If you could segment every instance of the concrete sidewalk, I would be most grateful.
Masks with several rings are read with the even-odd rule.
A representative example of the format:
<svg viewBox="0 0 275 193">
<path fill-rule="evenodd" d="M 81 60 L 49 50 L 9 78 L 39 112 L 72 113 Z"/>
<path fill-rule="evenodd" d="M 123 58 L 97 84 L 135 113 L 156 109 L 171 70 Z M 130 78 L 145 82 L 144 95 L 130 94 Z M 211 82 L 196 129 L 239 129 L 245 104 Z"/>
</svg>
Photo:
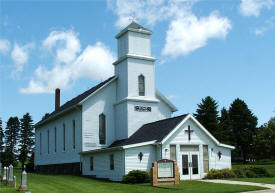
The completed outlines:
<svg viewBox="0 0 275 193">
<path fill-rule="evenodd" d="M 249 182 L 237 181 L 221 180 L 201 180 L 199 181 L 208 182 L 216 183 L 229 184 L 244 185 L 257 186 L 266 188 L 270 188 L 267 190 L 259 190 L 247 192 L 245 193 L 275 193 L 275 184 L 271 184 L 255 183 Z"/>
</svg>

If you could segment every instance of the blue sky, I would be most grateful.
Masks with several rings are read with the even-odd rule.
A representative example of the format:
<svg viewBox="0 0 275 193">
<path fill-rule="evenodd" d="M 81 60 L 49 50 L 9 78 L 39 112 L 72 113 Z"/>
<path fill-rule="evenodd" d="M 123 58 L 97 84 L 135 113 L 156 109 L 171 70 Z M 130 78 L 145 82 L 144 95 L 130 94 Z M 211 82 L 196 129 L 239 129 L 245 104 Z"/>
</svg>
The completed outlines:
<svg viewBox="0 0 275 193">
<path fill-rule="evenodd" d="M 36 123 L 47 112 L 52 112 L 54 108 L 54 88 L 61 87 L 61 104 L 62 104 L 113 74 L 113 68 L 111 64 L 116 58 L 117 49 L 115 36 L 134 16 L 140 24 L 154 31 L 151 39 L 152 55 L 157 58 L 156 64 L 156 87 L 176 105 L 179 111 L 175 114 L 194 113 L 202 98 L 210 95 L 219 103 L 219 110 L 223 107 L 228 108 L 234 99 L 238 97 L 244 100 L 257 117 L 260 124 L 268 121 L 270 117 L 275 115 L 275 63 L 274 59 L 275 51 L 275 0 L 236 0 L 218 1 L 214 0 L 154 1 L 104 1 L 9 1 L 1 0 L 0 5 L 0 116 L 5 123 L 10 116 L 21 116 L 29 111 Z"/>
</svg>

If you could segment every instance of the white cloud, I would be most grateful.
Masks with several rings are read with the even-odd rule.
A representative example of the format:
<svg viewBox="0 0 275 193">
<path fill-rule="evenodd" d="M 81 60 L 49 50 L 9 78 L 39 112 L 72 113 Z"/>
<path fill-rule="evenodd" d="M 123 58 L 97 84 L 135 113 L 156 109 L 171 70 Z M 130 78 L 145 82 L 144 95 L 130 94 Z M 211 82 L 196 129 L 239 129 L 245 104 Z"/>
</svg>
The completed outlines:
<svg viewBox="0 0 275 193">
<path fill-rule="evenodd" d="M 74 69 L 73 72 L 73 76 L 75 79 L 81 77 L 86 77 L 97 80 L 102 80 L 107 78 L 113 75 L 114 73 L 114 69 L 112 65 L 115 59 L 114 53 L 111 52 L 110 49 L 100 42 L 98 42 L 93 46 L 88 45 L 86 48 L 73 64 Z"/>
<path fill-rule="evenodd" d="M 254 32 L 255 35 L 263 35 L 267 30 L 267 28 L 263 27 L 264 28 L 255 29 Z"/>
<path fill-rule="evenodd" d="M 232 27 L 230 20 L 224 17 L 220 17 L 217 12 L 213 12 L 207 17 L 197 18 L 195 15 L 191 14 L 185 17 L 180 17 L 176 19 L 171 22 L 168 30 L 166 36 L 166 43 L 164 48 L 162 52 L 164 56 L 165 55 L 169 55 L 175 57 L 182 55 L 186 55 L 193 51 L 206 45 L 208 40 L 208 39 L 215 38 L 221 39 L 226 37 L 229 31 Z"/>
<path fill-rule="evenodd" d="M 49 69 L 40 65 L 35 71 L 34 77 L 30 81 L 28 87 L 20 89 L 20 93 L 30 94 L 49 93 L 53 93 L 56 88 L 64 89 L 68 89 L 77 79 L 82 78 L 88 78 L 101 81 L 108 78 L 114 74 L 114 69 L 112 64 L 115 60 L 115 56 L 113 52 L 105 45 L 101 42 L 98 42 L 94 45 L 88 45 L 78 56 L 77 53 L 81 51 L 80 48 L 81 46 L 79 41 L 75 32 L 71 31 L 65 32 L 59 32 L 51 33 L 48 38 L 45 39 L 48 41 L 43 41 L 43 47 L 48 49 L 52 49 L 52 46 L 56 46 L 56 50 L 55 55 L 56 62 L 52 68 L 53 69 Z M 74 53 L 74 56 L 67 60 L 63 56 L 69 55 Z M 57 39 L 62 40 L 64 44 L 56 45 Z M 57 34 L 62 34 L 62 37 L 70 37 L 68 38 L 55 38 Z M 65 45 L 65 49 L 63 45 Z"/>
<path fill-rule="evenodd" d="M 256 35 L 262 35 L 266 32 L 274 28 L 275 15 L 272 16 L 266 20 L 262 26 L 254 30 L 253 33 Z"/>
<path fill-rule="evenodd" d="M 11 57 L 15 64 L 15 70 L 11 73 L 14 74 L 18 72 L 22 72 L 24 67 L 24 64 L 26 64 L 29 58 L 29 50 L 34 48 L 35 46 L 35 44 L 33 43 L 28 43 L 22 46 L 21 46 L 16 43 L 15 42 L 13 49 L 11 53 Z"/>
<path fill-rule="evenodd" d="M 169 1 L 161 0 L 153 0 L 149 1 L 145 0 L 134 0 L 130 1 L 126 0 L 108 0 L 108 6 L 118 17 L 118 18 L 115 24 L 118 27 L 123 27 L 130 23 L 129 18 L 134 15 L 135 15 L 140 22 L 146 22 L 149 26 L 165 20 L 169 20 L 169 28 L 166 34 L 166 42 L 162 52 L 165 55 L 176 57 L 180 55 L 185 55 L 193 51 L 206 45 L 209 38 L 225 38 L 232 27 L 230 20 L 227 18 L 219 16 L 218 12 L 213 12 L 207 17 L 198 18 L 195 14 L 192 13 L 192 6 L 199 0 L 167 0 Z M 160 64 L 166 61 L 164 58 Z"/>
<path fill-rule="evenodd" d="M 134 16 L 137 20 L 141 21 L 145 21 L 149 25 L 153 25 L 160 21 L 166 20 L 177 15 L 183 14 L 190 9 L 193 3 L 198 0 L 168 0 L 170 1 L 162 0 L 130 0 L 132 1 L 126 0 L 108 0 L 108 8 L 112 10 L 118 17 L 117 21 L 116 21 L 115 25 L 120 28 L 125 26 L 130 23 L 130 19 Z"/>
<path fill-rule="evenodd" d="M 0 39 L 0 53 L 5 54 L 9 51 L 11 46 L 10 47 L 10 42 L 8 40 L 4 39 Z"/>
<path fill-rule="evenodd" d="M 67 31 L 52 31 L 48 37 L 44 40 L 42 44 L 43 48 L 47 49 L 48 50 L 52 50 L 53 48 L 57 48 L 56 51 L 56 61 L 59 62 L 69 63 L 73 61 L 75 58 L 77 53 L 79 53 L 81 49 L 81 46 L 79 41 L 75 32 L 71 30 Z"/>
<path fill-rule="evenodd" d="M 270 9 L 274 4 L 274 0 L 242 0 L 240 5 L 239 8 L 240 13 L 245 16 L 253 16 L 257 17 L 259 16 L 262 9 L 265 8 Z"/>
</svg>

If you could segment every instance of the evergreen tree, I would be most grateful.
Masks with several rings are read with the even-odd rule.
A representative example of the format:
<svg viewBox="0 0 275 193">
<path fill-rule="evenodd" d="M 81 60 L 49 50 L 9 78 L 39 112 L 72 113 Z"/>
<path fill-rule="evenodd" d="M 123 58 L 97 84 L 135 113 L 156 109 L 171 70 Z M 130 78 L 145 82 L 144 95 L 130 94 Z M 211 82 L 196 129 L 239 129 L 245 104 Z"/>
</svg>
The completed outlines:
<svg viewBox="0 0 275 193">
<path fill-rule="evenodd" d="M 270 119 L 267 124 L 268 124 L 268 127 L 274 131 L 275 131 L 275 117 L 274 117 L 270 118 Z"/>
<path fill-rule="evenodd" d="M 10 117 L 6 125 L 5 134 L 5 140 L 6 144 L 4 158 L 5 156 L 5 161 L 6 165 L 11 165 L 9 164 L 15 165 L 16 163 L 16 154 L 15 156 L 16 151 L 16 147 L 18 139 L 19 128 L 20 126 L 19 119 L 16 117 Z"/>
<path fill-rule="evenodd" d="M 33 121 L 29 113 L 26 113 L 20 121 L 20 132 L 19 137 L 20 135 L 19 146 L 19 159 L 22 163 L 23 166 L 28 158 L 28 156 L 31 152 L 32 153 L 34 142 L 34 134 L 33 129 L 34 129 L 33 125 Z"/>
<path fill-rule="evenodd" d="M 212 134 L 216 137 L 219 135 L 218 126 L 218 109 L 217 111 L 218 106 L 217 103 L 212 97 L 208 96 L 206 98 L 202 99 L 202 101 L 199 105 L 198 103 L 198 108 L 196 111 L 196 112 L 195 116 L 202 125 Z"/>
<path fill-rule="evenodd" d="M 4 148 L 4 133 L 2 125 L 2 121 L 0 117 L 0 152 L 3 152 Z"/>
<path fill-rule="evenodd" d="M 275 159 L 275 151 L 274 153 L 275 145 L 275 119 L 273 116 L 268 122 L 263 125 L 258 129 L 256 137 L 254 142 L 255 146 L 255 157 L 258 159 L 256 160 L 267 159 Z"/>
<path fill-rule="evenodd" d="M 18 136 L 20 125 L 18 117 L 10 117 L 7 123 L 5 131 L 6 150 L 6 151 L 13 154 L 16 152 L 16 145 L 18 140 Z"/>
<path fill-rule="evenodd" d="M 222 108 L 221 112 L 221 116 L 219 118 L 219 127 L 218 138 L 221 142 L 226 144 L 235 145 L 234 138 L 232 137 L 233 135 L 233 133 L 230 119 L 228 111 L 224 108 Z"/>
<path fill-rule="evenodd" d="M 257 117 L 253 115 L 253 114 L 244 101 L 239 98 L 235 99 L 231 105 L 229 110 L 229 114 L 235 139 L 236 149 L 235 153 L 239 154 L 240 157 L 242 157 L 243 162 L 246 163 L 247 159 L 252 157 L 251 156 L 250 154 L 253 149 L 253 138 L 255 137 L 256 131 L 257 121 Z"/>
<path fill-rule="evenodd" d="M 273 131 L 268 126 L 268 124 L 263 124 L 258 130 L 257 135 L 254 141 L 255 153 L 256 151 L 255 156 L 257 160 L 266 159 L 270 159 L 273 153 L 273 147 L 272 149 L 273 144 L 275 141 L 273 142 L 274 139 L 272 139 L 274 135 Z"/>
<path fill-rule="evenodd" d="M 269 120 L 268 124 L 268 128 L 269 127 L 272 133 L 271 136 L 271 144 L 270 142 L 271 146 L 270 144 L 272 150 L 271 153 L 272 159 L 275 160 L 275 150 L 274 152 L 275 148 L 275 117 L 273 117 Z"/>
<path fill-rule="evenodd" d="M 26 166 L 26 170 L 29 174 L 29 172 L 33 172 L 34 170 L 34 152 L 32 152 L 31 156 L 27 165 Z"/>
</svg>

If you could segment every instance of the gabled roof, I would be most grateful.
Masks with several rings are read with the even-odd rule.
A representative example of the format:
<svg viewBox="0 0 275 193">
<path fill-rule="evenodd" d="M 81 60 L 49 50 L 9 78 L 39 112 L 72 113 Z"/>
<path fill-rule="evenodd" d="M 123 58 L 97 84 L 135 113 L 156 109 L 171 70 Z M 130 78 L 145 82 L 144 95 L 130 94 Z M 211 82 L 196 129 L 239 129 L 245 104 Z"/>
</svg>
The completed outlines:
<svg viewBox="0 0 275 193">
<path fill-rule="evenodd" d="M 205 134 L 218 146 L 230 149 L 234 149 L 234 146 L 232 146 L 220 143 L 217 139 L 202 126 L 192 115 L 193 114 L 185 114 L 183 115 L 158 121 L 150 123 L 144 125 L 133 134 L 133 135 L 126 139 L 116 141 L 109 146 L 109 148 L 120 147 L 125 147 L 131 145 L 131 147 L 134 147 L 134 144 L 138 145 L 147 142 L 152 142 L 157 143 L 164 144 L 166 140 L 170 138 L 188 119 L 192 119 Z"/>
<path fill-rule="evenodd" d="M 187 114 L 179 116 L 161 120 L 143 125 L 143 126 L 136 131 L 133 135 L 126 139 L 116 141 L 109 146 L 110 147 L 115 147 L 129 145 L 134 144 L 151 141 L 161 142 L 183 119 L 187 116 Z"/>
<path fill-rule="evenodd" d="M 111 77 L 95 86 L 79 95 L 67 102 L 61 106 L 56 110 L 51 113 L 50 114 L 46 119 L 42 120 L 35 124 L 35 126 L 38 126 L 50 120 L 55 117 L 55 116 L 63 113 L 70 109 L 81 102 L 83 100 L 102 87 L 113 80 L 116 77 L 114 76 Z"/>
</svg>

